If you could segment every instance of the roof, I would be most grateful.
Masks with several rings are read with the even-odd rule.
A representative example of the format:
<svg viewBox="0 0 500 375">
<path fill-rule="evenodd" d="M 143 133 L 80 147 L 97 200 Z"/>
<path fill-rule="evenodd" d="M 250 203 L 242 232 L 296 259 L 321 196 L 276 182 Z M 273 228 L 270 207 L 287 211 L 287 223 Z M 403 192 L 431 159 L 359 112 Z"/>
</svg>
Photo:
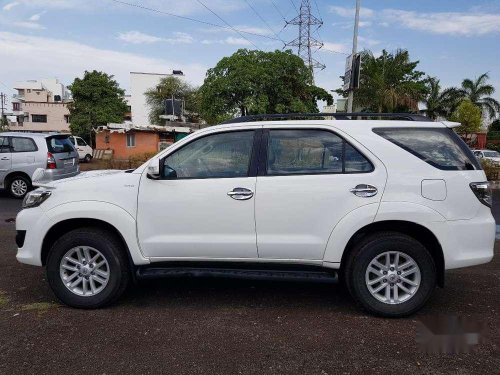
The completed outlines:
<svg viewBox="0 0 500 375">
<path fill-rule="evenodd" d="M 57 135 L 70 136 L 70 134 L 53 132 L 47 133 L 24 132 L 20 132 L 18 131 L 14 132 L 10 131 L 12 132 L 0 132 L 1 137 L 2 136 L 15 136 L 19 137 L 20 136 L 37 137 L 41 137 L 46 138 L 48 137 Z"/>
<path fill-rule="evenodd" d="M 43 86 L 41 82 L 39 81 L 19 81 L 21 82 L 16 82 L 14 85 L 14 89 L 27 89 L 42 90 L 43 88 Z"/>
<path fill-rule="evenodd" d="M 186 133 L 190 133 L 193 131 L 189 127 L 179 126 L 169 126 L 147 125 L 142 126 L 136 125 L 129 121 L 122 123 L 110 123 L 106 125 L 97 127 L 96 132 L 99 132 L 107 130 L 111 132 L 124 133 L 131 131 L 154 132 L 169 132 Z"/>
<path fill-rule="evenodd" d="M 339 128 L 389 128 L 393 127 L 418 128 L 443 128 L 450 127 L 447 123 L 443 122 L 417 121 L 406 121 L 390 120 L 386 121 L 382 120 L 280 120 L 278 121 L 256 121 L 220 124 L 216 126 L 229 128 L 238 127 L 242 127 L 260 125 L 260 126 L 267 125 L 294 126 L 303 126 L 320 125 L 333 126 Z"/>
</svg>

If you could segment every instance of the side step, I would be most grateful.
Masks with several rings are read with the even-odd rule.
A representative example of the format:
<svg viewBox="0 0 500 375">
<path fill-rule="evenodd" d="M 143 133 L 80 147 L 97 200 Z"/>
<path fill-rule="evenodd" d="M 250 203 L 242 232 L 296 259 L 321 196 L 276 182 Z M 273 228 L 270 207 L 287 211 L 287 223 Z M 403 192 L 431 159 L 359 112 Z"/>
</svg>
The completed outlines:
<svg viewBox="0 0 500 375">
<path fill-rule="evenodd" d="M 153 267 L 149 266 L 137 269 L 136 276 L 140 279 L 148 279 L 165 277 L 174 278 L 188 277 L 207 278 L 232 278 L 254 280 L 273 280 L 323 283 L 337 283 L 337 273 L 318 270 L 311 271 L 259 269 L 217 268 L 178 267 Z"/>
</svg>

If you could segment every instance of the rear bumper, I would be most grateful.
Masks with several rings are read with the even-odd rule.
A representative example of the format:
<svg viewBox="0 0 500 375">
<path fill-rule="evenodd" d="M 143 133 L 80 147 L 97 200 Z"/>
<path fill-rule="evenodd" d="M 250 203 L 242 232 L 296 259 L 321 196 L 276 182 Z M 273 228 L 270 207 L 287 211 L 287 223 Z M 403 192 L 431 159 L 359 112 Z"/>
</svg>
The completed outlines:
<svg viewBox="0 0 500 375">
<path fill-rule="evenodd" d="M 472 219 L 468 220 L 462 220 L 448 221 L 437 224 L 436 233 L 442 246 L 445 263 L 445 269 L 453 269 L 472 266 L 487 263 L 493 259 L 496 230 L 496 224 L 494 218 L 489 211 Z"/>
<path fill-rule="evenodd" d="M 66 178 L 73 177 L 79 174 L 80 172 L 79 166 L 77 166 L 76 169 L 68 171 L 69 170 L 59 169 L 46 169 L 45 172 L 44 177 L 44 181 L 52 181 L 61 179 Z"/>
</svg>

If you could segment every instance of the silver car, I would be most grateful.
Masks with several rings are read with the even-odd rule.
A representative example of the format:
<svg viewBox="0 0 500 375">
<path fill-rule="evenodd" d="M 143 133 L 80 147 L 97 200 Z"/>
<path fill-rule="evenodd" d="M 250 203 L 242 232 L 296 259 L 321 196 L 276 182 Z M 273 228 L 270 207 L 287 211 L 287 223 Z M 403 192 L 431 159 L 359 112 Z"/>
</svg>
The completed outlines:
<svg viewBox="0 0 500 375">
<path fill-rule="evenodd" d="M 74 176 L 79 173 L 79 159 L 78 154 L 67 135 L 59 134 L 25 133 L 6 132 L 0 134 L 0 188 L 4 188 L 8 190 L 11 195 L 16 198 L 23 198 L 30 189 L 32 185 L 31 177 L 37 168 L 45 168 L 44 179 L 51 180 L 55 180 Z"/>
</svg>

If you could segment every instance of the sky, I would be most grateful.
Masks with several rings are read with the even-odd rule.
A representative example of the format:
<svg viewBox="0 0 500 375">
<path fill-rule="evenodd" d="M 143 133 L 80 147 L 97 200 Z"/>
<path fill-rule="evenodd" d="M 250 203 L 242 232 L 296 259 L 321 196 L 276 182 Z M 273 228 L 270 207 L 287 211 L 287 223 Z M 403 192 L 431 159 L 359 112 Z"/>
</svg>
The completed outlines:
<svg viewBox="0 0 500 375">
<path fill-rule="evenodd" d="M 260 49 L 270 51 L 283 48 L 285 42 L 291 41 L 298 36 L 298 27 L 290 24 L 285 27 L 285 20 L 295 18 L 301 0 L 122 0 L 134 6 L 111 0 L 0 0 L 0 92 L 13 93 L 12 86 L 16 81 L 56 77 L 67 86 L 86 70 L 98 69 L 114 76 L 123 89 L 129 90 L 129 71 L 164 73 L 179 69 L 185 73 L 187 81 L 194 85 L 202 85 L 206 70 L 214 66 L 222 57 L 230 55 L 240 48 Z M 407 49 L 412 60 L 420 60 L 418 68 L 429 75 L 438 77 L 443 87 L 458 86 L 464 78 L 472 78 L 489 71 L 492 84 L 498 89 L 494 96 L 500 100 L 500 0 L 479 1 L 465 0 L 362 0 L 359 37 L 359 49 L 368 48 L 378 55 L 382 49 L 393 51 L 399 48 Z M 313 56 L 327 67 L 315 74 L 316 84 L 328 90 L 338 89 L 341 84 L 339 77 L 344 72 L 346 55 L 351 53 L 355 0 L 310 0 L 313 14 L 324 22 L 314 36 L 325 44 Z M 189 19 L 175 17 L 164 13 L 172 13 Z"/>
</svg>

